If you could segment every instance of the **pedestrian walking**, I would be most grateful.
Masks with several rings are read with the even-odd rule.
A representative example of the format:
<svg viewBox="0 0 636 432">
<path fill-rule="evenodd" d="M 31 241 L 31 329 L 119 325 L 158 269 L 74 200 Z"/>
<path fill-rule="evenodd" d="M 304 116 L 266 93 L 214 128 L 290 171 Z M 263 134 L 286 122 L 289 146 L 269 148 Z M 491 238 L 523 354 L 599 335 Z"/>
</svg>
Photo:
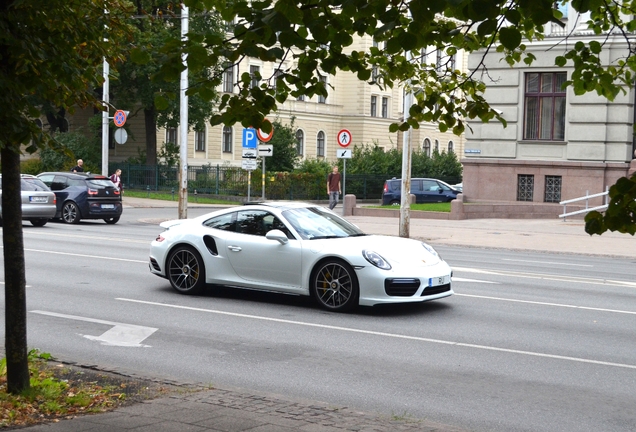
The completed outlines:
<svg viewBox="0 0 636 432">
<path fill-rule="evenodd" d="M 331 173 L 328 175 L 327 186 L 327 190 L 329 198 L 329 207 L 332 211 L 337 204 L 341 190 L 341 177 L 338 171 L 338 166 L 334 166 Z"/>
</svg>

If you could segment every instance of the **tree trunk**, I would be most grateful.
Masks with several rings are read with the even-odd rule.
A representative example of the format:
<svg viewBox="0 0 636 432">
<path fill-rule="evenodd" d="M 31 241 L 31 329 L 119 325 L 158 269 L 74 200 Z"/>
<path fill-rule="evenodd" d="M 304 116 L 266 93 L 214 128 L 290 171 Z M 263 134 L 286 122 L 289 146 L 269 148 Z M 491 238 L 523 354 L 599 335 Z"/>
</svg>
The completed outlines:
<svg viewBox="0 0 636 432">
<path fill-rule="evenodd" d="M 148 109 L 144 109 L 144 115 L 146 138 L 146 164 L 149 166 L 155 166 L 157 159 L 157 147 L 156 116 L 156 112 L 154 107 Z"/>
<path fill-rule="evenodd" d="M 2 206 L 4 261 L 5 285 L 5 340 L 7 375 L 7 389 L 9 393 L 16 394 L 29 388 L 30 382 L 28 363 L 27 340 L 26 296 L 25 262 L 22 223 L 20 175 L 20 159 L 17 149 L 5 146 L 0 152 L 2 172 Z"/>
</svg>

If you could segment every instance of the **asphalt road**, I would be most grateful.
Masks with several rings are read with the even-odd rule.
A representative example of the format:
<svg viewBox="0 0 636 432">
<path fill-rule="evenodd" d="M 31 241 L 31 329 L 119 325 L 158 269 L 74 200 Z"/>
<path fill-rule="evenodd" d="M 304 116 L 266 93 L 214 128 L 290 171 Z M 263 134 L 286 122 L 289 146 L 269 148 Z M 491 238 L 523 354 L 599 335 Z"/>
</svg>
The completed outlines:
<svg viewBox="0 0 636 432">
<path fill-rule="evenodd" d="M 229 289 L 215 290 L 197 298 L 175 294 L 167 281 L 149 274 L 147 260 L 149 242 L 162 230 L 155 223 L 174 216 L 174 209 L 128 208 L 118 225 L 87 221 L 75 227 L 54 222 L 41 229 L 24 224 L 26 254 L 29 344 L 60 358 L 144 375 L 251 389 L 328 402 L 396 416 L 422 418 L 478 431 L 636 431 L 636 354 L 633 331 L 636 326 L 636 269 L 633 260 L 626 259 L 441 246 L 437 249 L 453 268 L 455 296 L 426 304 L 361 309 L 351 314 L 333 314 L 318 309 L 309 299 Z M 189 209 L 190 218 L 207 210 Z"/>
</svg>

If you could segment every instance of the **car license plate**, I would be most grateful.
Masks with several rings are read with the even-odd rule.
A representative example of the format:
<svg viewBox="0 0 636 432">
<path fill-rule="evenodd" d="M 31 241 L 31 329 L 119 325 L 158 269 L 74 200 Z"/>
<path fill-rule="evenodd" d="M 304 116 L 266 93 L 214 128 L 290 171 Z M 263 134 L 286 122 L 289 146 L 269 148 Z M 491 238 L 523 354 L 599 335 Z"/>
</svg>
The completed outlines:
<svg viewBox="0 0 636 432">
<path fill-rule="evenodd" d="M 115 205 L 113 204 L 102 204 L 101 207 L 103 209 L 114 209 L 115 207 Z"/>
<path fill-rule="evenodd" d="M 444 276 L 429 278 L 429 282 L 428 286 L 431 287 L 435 286 L 444 285 L 450 283 L 450 275 L 446 275 Z"/>
<path fill-rule="evenodd" d="M 44 203 L 48 202 L 48 197 L 42 196 L 31 196 L 30 198 L 29 196 L 30 202 L 35 203 Z"/>
</svg>

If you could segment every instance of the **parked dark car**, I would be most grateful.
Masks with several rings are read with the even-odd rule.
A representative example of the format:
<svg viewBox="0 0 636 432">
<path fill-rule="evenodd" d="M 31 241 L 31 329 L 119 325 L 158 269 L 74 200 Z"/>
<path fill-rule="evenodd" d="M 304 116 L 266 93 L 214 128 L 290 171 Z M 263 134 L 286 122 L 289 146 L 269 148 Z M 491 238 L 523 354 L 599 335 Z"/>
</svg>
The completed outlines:
<svg viewBox="0 0 636 432">
<path fill-rule="evenodd" d="M 26 174 L 21 174 L 21 197 L 22 219 L 30 221 L 32 225 L 39 227 L 44 226 L 54 215 L 56 211 L 56 196 L 41 180 L 34 176 Z M 2 176 L 0 173 L 0 226 L 2 223 L 2 206 L 1 202 L 2 192 Z"/>
<path fill-rule="evenodd" d="M 447 202 L 451 201 L 457 197 L 460 192 L 441 180 L 426 178 L 411 178 L 411 189 L 410 193 L 415 195 L 416 199 L 416 203 L 424 203 Z M 393 178 L 385 181 L 382 199 L 382 205 L 399 205 L 401 201 L 401 188 L 402 180 Z"/>
<path fill-rule="evenodd" d="M 114 224 L 119 220 L 123 210 L 120 191 L 107 176 L 85 173 L 55 172 L 45 172 L 36 176 L 54 191 L 57 198 L 57 210 L 54 218 L 60 218 L 66 223 L 77 223 L 82 219 L 102 219 L 109 224 Z"/>
</svg>

